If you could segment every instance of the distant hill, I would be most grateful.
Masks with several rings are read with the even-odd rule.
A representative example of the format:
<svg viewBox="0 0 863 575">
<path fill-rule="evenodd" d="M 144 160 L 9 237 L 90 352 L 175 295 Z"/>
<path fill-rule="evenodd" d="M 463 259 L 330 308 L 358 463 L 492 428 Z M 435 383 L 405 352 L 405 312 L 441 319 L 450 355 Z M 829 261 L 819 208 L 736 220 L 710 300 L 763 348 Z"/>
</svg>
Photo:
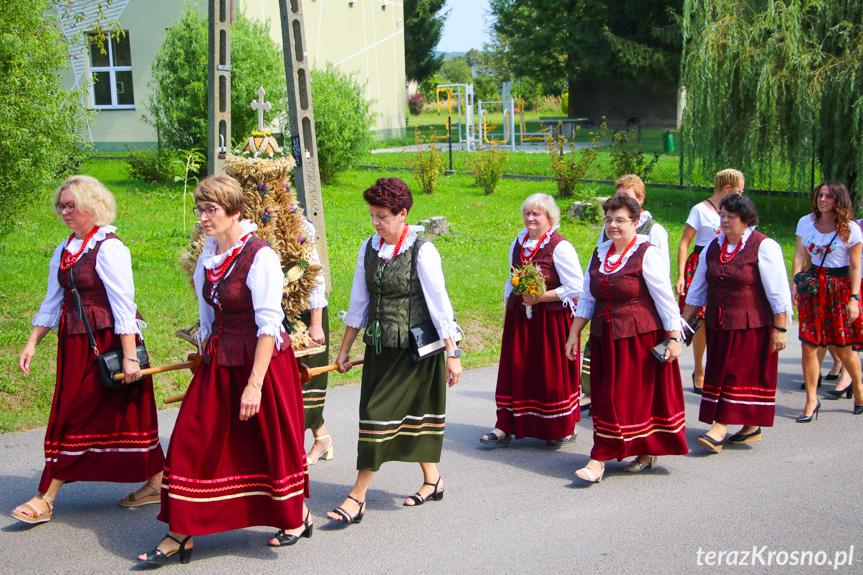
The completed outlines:
<svg viewBox="0 0 863 575">
<path fill-rule="evenodd" d="M 446 59 L 447 58 L 453 58 L 461 56 L 465 56 L 468 52 L 445 52 L 436 50 L 435 53 L 436 58 L 437 56 L 444 55 Z"/>
</svg>

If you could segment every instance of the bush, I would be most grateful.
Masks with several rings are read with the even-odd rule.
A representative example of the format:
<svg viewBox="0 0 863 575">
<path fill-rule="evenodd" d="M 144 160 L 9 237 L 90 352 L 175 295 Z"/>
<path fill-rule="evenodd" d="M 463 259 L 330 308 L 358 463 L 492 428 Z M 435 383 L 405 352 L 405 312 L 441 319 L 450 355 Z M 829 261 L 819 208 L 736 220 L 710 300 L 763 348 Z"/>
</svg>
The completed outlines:
<svg viewBox="0 0 863 575">
<path fill-rule="evenodd" d="M 150 183 L 165 183 L 173 181 L 176 171 L 173 162 L 174 158 L 167 153 L 160 150 L 141 150 L 139 151 L 131 151 L 126 161 L 128 163 L 130 176 L 135 179 L 141 180 Z"/>
<path fill-rule="evenodd" d="M 421 93 L 417 92 L 410 97 L 409 102 L 409 110 L 412 115 L 419 115 L 423 112 L 425 105 L 425 99 Z"/>
<path fill-rule="evenodd" d="M 201 16 L 196 8 L 188 5 L 179 19 L 168 31 L 152 63 L 151 96 L 145 121 L 157 129 L 163 144 L 170 149 L 207 149 L 208 87 L 208 30 L 206 18 Z M 269 23 L 251 20 L 240 10 L 232 26 L 231 45 L 231 108 L 232 137 L 241 142 L 257 127 L 257 113 L 248 104 L 257 97 L 257 91 L 262 85 L 273 108 L 268 120 L 280 123 L 280 130 L 287 119 L 287 101 L 282 50 L 269 37 Z"/>
<path fill-rule="evenodd" d="M 368 148 L 372 138 L 370 129 L 374 116 L 364 95 L 364 86 L 357 81 L 353 75 L 345 74 L 333 66 L 321 70 L 317 69 L 311 70 L 311 89 L 317 139 L 318 157 L 321 181 L 330 182 L 337 173 L 350 167 Z"/>
<path fill-rule="evenodd" d="M 566 92 L 562 94 L 560 101 L 560 109 L 563 115 L 568 115 L 569 94 Z"/>
<path fill-rule="evenodd" d="M 628 174 L 635 174 L 646 181 L 648 176 L 658 162 L 660 153 L 653 151 L 651 159 L 645 158 L 645 152 L 636 142 L 637 134 L 626 131 L 619 131 L 614 136 L 610 150 L 612 174 L 612 179 Z"/>
<path fill-rule="evenodd" d="M 469 160 L 469 164 L 474 173 L 475 184 L 484 190 L 487 195 L 492 194 L 500 181 L 503 174 L 505 166 L 508 160 L 508 154 L 495 146 L 487 150 L 479 150 L 473 154 Z"/>
<path fill-rule="evenodd" d="M 557 178 L 558 193 L 562 197 L 572 197 L 578 184 L 585 176 L 596 160 L 596 151 L 591 147 L 585 147 L 576 155 L 574 145 L 570 143 L 570 152 L 566 155 L 565 150 L 566 139 L 562 136 L 555 138 L 548 136 L 546 140 L 546 148 L 551 158 L 552 168 Z"/>
<path fill-rule="evenodd" d="M 419 185 L 421 193 L 428 194 L 433 194 L 437 187 L 438 180 L 444 171 L 444 161 L 437 145 L 429 143 L 432 140 L 426 140 L 420 136 L 418 129 L 415 133 L 415 143 L 420 147 L 414 152 L 409 152 L 408 163 L 413 170 L 415 179 Z"/>
</svg>

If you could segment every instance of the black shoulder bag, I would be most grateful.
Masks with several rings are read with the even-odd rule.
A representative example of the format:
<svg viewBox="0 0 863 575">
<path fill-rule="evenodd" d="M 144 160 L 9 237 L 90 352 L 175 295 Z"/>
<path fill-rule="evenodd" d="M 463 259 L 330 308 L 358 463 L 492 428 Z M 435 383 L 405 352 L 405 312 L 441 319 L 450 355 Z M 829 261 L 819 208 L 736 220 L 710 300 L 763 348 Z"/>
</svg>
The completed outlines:
<svg viewBox="0 0 863 575">
<path fill-rule="evenodd" d="M 824 252 L 817 270 L 813 266 L 809 269 L 796 273 L 793 279 L 798 294 L 809 296 L 813 296 L 817 294 L 818 288 L 818 276 L 820 271 L 823 266 L 826 256 L 838 234 L 837 230 Z"/>
<path fill-rule="evenodd" d="M 446 345 L 439 335 L 432 320 L 430 319 L 420 324 L 409 328 L 409 347 L 412 359 L 419 361 L 446 351 Z M 409 280 L 409 299 L 408 322 L 411 322 L 412 294 L 412 288 L 416 265 L 416 243 L 411 249 L 411 264 Z M 453 339 L 456 344 L 462 340 L 461 327 Z"/>
<path fill-rule="evenodd" d="M 106 389 L 115 389 L 130 385 L 121 379 L 116 381 L 113 377 L 117 374 L 123 374 L 122 363 L 124 356 L 122 348 L 108 351 L 104 354 L 100 354 L 81 300 L 80 295 L 75 285 L 73 277 L 73 269 L 70 267 L 68 278 L 69 283 L 77 303 L 78 314 L 84 324 L 90 345 L 96 358 L 99 371 L 100 381 Z M 143 344 L 137 344 L 136 349 L 136 356 L 142 369 L 149 367 L 149 356 Z M 143 378 L 131 383 L 137 383 Z"/>
</svg>

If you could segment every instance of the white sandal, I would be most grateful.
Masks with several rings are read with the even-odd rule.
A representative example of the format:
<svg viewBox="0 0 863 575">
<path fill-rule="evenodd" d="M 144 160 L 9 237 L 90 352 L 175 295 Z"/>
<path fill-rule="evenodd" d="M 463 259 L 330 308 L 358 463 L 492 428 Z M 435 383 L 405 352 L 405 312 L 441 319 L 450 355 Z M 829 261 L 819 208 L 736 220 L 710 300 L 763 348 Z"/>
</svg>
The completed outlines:
<svg viewBox="0 0 863 575">
<path fill-rule="evenodd" d="M 330 435 L 324 435 L 322 436 L 314 436 L 315 442 L 325 439 L 330 439 L 330 443 L 328 448 L 323 451 L 313 460 L 308 461 L 308 466 L 312 466 L 320 459 L 326 460 L 328 461 L 333 459 L 334 449 L 333 443 Z"/>
<path fill-rule="evenodd" d="M 600 461 L 591 459 L 586 466 L 576 471 L 575 475 L 581 479 L 593 483 L 600 483 L 603 477 L 605 469 L 605 463 Z M 598 474 L 593 469 L 589 467 L 590 463 L 595 463 L 600 466 L 601 470 Z"/>
</svg>

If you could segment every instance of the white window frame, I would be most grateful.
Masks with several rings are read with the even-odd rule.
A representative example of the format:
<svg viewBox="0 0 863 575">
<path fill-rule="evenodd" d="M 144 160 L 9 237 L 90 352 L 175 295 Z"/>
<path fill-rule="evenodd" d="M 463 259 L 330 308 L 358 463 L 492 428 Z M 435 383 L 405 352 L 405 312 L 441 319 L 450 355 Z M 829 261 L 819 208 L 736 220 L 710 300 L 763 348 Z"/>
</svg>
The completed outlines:
<svg viewBox="0 0 863 575">
<path fill-rule="evenodd" d="M 135 110 L 135 104 L 117 104 L 117 87 L 116 72 L 132 72 L 132 66 L 115 66 L 113 52 L 113 34 L 107 43 L 109 66 L 93 66 L 92 61 L 92 55 L 89 59 L 91 86 L 96 84 L 93 80 L 94 73 L 102 73 L 107 72 L 109 75 L 109 79 L 111 98 L 111 104 L 96 105 L 95 101 L 95 94 L 93 89 L 90 90 L 90 103 L 91 109 L 100 110 Z M 129 32 L 124 29 L 123 33 L 127 39 Z M 90 50 L 99 49 L 91 45 Z"/>
</svg>

